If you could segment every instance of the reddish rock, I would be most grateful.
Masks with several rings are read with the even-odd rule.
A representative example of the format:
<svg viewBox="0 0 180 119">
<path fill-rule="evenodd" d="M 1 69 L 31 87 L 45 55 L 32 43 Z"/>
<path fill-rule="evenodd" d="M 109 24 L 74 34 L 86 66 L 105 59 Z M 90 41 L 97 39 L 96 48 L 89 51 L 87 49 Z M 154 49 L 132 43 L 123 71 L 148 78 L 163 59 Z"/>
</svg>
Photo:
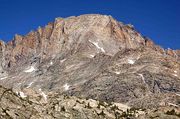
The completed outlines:
<svg viewBox="0 0 180 119">
<path fill-rule="evenodd" d="M 175 50 L 169 49 L 169 47 L 166 51 L 167 55 L 177 58 L 178 58 L 178 56 Z"/>
<path fill-rule="evenodd" d="M 119 49 L 127 49 L 131 48 L 133 49 L 144 46 L 152 49 L 157 51 L 162 54 L 164 54 L 164 49 L 160 47 L 155 45 L 151 39 L 142 37 L 141 34 L 136 31 L 132 25 L 125 25 L 122 23 L 117 21 L 110 16 L 100 15 L 83 15 L 76 17 L 72 17 L 64 19 L 62 18 L 56 18 L 55 21 L 50 23 L 44 27 L 39 27 L 36 31 L 32 31 L 24 36 L 19 35 L 15 35 L 14 39 L 6 44 L 4 48 L 4 53 L 6 61 L 5 61 L 6 68 L 10 64 L 15 67 L 18 62 L 25 62 L 32 57 L 39 57 L 42 61 L 47 59 L 52 58 L 58 54 L 61 53 L 65 54 L 71 52 L 77 52 L 78 48 L 82 52 L 89 52 L 95 50 L 101 50 L 96 48 L 92 48 L 91 44 L 89 39 L 98 39 L 98 41 L 90 41 L 92 42 L 96 42 L 103 47 L 105 47 L 100 49 L 105 51 L 104 53 L 111 56 L 118 52 Z M 167 50 L 167 54 L 174 57 L 177 56 L 172 50 Z M 109 50 L 110 47 L 113 47 L 113 49 Z"/>
<path fill-rule="evenodd" d="M 109 47 L 113 46 L 115 48 L 112 50 L 103 49 L 106 50 L 106 54 L 113 55 L 121 48 L 136 48 L 142 46 L 144 40 L 142 36 L 138 33 L 133 28 L 128 25 L 124 25 L 118 22 L 109 16 L 97 15 L 83 15 L 81 16 L 68 18 L 66 19 L 58 18 L 53 22 L 50 23 L 43 28 L 39 27 L 36 31 L 32 31 L 25 36 L 15 35 L 14 39 L 6 44 L 6 64 L 11 63 L 11 66 L 15 66 L 19 60 L 24 60 L 24 61 L 32 56 L 40 56 L 41 59 L 47 59 L 54 56 L 64 50 L 67 52 L 71 51 L 75 49 L 81 49 L 81 47 L 84 47 L 83 50 L 88 44 L 84 42 L 90 42 L 87 40 L 92 38 L 90 37 L 96 37 L 99 39 L 98 43 L 105 46 L 102 47 Z M 101 36 L 97 34 L 104 34 Z M 76 43 L 78 45 L 72 45 Z M 79 45 L 83 43 L 85 45 Z M 96 40 L 92 42 L 97 42 Z M 111 41 L 111 44 L 108 42 Z M 84 34 L 84 36 L 81 35 Z"/>
<path fill-rule="evenodd" d="M 145 45 L 148 47 L 154 48 L 154 42 L 148 38 L 145 38 Z"/>
</svg>

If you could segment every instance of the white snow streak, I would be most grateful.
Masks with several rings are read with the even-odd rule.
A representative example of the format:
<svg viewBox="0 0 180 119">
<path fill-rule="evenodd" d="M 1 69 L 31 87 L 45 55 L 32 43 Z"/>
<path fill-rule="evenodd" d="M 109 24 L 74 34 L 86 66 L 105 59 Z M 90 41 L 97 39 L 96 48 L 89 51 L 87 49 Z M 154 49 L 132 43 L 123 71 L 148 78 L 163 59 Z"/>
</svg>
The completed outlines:
<svg viewBox="0 0 180 119">
<path fill-rule="evenodd" d="M 47 95 L 40 89 L 39 90 L 41 95 L 44 99 L 46 103 L 47 101 Z"/>
<path fill-rule="evenodd" d="M 67 60 L 65 59 L 63 59 L 60 61 L 62 63 Z"/>
<path fill-rule="evenodd" d="M 174 93 L 178 96 L 180 96 L 180 94 L 176 93 Z"/>
<path fill-rule="evenodd" d="M 172 74 L 177 77 L 179 75 L 176 74 Z"/>
<path fill-rule="evenodd" d="M 24 72 L 28 73 L 32 72 L 36 70 L 32 65 L 30 68 L 24 71 Z"/>
<path fill-rule="evenodd" d="M 136 62 L 134 60 L 128 59 L 128 63 L 130 64 L 134 64 Z"/>
<path fill-rule="evenodd" d="M 20 91 L 19 93 L 20 97 L 24 98 L 27 97 L 24 93 Z"/>
<path fill-rule="evenodd" d="M 137 75 L 141 76 L 142 79 L 144 83 L 146 83 L 144 78 L 143 74 L 139 74 Z"/>
<path fill-rule="evenodd" d="M 96 55 L 90 55 L 91 58 L 92 56 L 92 58 Z"/>
<path fill-rule="evenodd" d="M 8 77 L 4 77 L 0 78 L 0 80 L 3 80 L 7 78 Z"/>
<path fill-rule="evenodd" d="M 89 42 L 90 42 L 94 45 L 104 53 L 105 53 L 105 52 L 104 48 L 99 46 L 98 42 L 93 42 L 89 40 Z"/>
<path fill-rule="evenodd" d="M 70 89 L 68 88 L 70 87 L 67 83 L 63 86 L 66 91 Z"/>
<path fill-rule="evenodd" d="M 176 74 L 172 74 L 177 77 L 178 75 L 177 76 L 177 71 L 175 69 L 174 73 Z"/>
<path fill-rule="evenodd" d="M 27 88 L 30 88 L 31 86 L 34 82 L 30 82 L 32 83 L 29 83 Z"/>
<path fill-rule="evenodd" d="M 53 62 L 51 60 L 50 65 L 53 65 Z"/>
<path fill-rule="evenodd" d="M 119 74 L 121 73 L 117 71 L 114 73 Z"/>
<path fill-rule="evenodd" d="M 43 97 L 46 102 L 47 100 L 47 96 L 43 91 L 41 94 Z"/>
</svg>

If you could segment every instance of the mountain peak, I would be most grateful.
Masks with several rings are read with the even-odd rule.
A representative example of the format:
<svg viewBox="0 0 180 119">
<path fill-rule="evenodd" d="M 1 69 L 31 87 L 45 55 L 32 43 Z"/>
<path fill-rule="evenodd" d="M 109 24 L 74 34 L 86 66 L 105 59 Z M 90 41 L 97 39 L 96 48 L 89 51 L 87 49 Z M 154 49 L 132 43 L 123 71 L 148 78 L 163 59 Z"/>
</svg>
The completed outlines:
<svg viewBox="0 0 180 119">
<path fill-rule="evenodd" d="M 54 22 L 50 22 L 44 27 L 40 27 L 35 31 L 30 31 L 26 36 L 16 35 L 11 41 L 6 44 L 0 41 L 0 82 L 4 87 L 11 88 L 15 92 L 20 92 L 20 96 L 25 97 L 31 94 L 32 91 L 26 91 L 30 89 L 44 97 L 44 100 L 48 100 L 48 93 L 55 93 L 64 94 L 77 97 L 94 99 L 107 102 L 113 102 L 124 103 L 131 107 L 141 108 L 146 109 L 160 107 L 170 105 L 169 102 L 177 107 L 178 103 L 178 97 L 180 90 L 180 64 L 179 60 L 180 52 L 169 49 L 165 50 L 154 43 L 150 38 L 144 37 L 139 33 L 135 29 L 132 25 L 126 25 L 117 21 L 110 16 L 94 14 L 63 18 L 56 18 Z"/>
<path fill-rule="evenodd" d="M 12 64 L 16 63 L 17 59 L 19 60 L 22 58 L 34 55 L 46 54 L 46 57 L 50 57 L 64 50 L 68 52 L 79 49 L 85 50 L 83 47 L 86 47 L 87 52 L 93 51 L 98 52 L 102 51 L 108 55 L 113 55 L 118 52 L 119 48 L 135 48 L 139 47 L 144 44 L 144 40 L 142 36 L 137 32 L 129 25 L 125 25 L 115 20 L 110 16 L 94 14 L 88 15 L 83 15 L 75 17 L 61 18 L 56 18 L 54 22 L 49 23 L 49 24 L 42 28 L 40 27 L 35 31 L 29 32 L 26 36 L 21 36 L 16 34 L 13 40 L 6 44 L 6 49 L 7 55 L 12 56 L 5 59 L 9 59 Z M 114 49 L 109 50 L 112 46 Z"/>
<path fill-rule="evenodd" d="M 126 25 L 122 23 L 117 21 L 113 18 L 111 16 L 95 14 L 86 14 L 86 15 L 67 17 L 69 18 L 56 18 L 54 22 L 50 22 L 44 27 L 40 27 L 35 31 L 30 31 L 27 35 L 23 36 L 15 34 L 13 40 L 8 42 L 3 48 L 6 61 L 5 60 L 6 67 L 12 66 L 15 67 L 18 63 L 23 61 L 20 60 L 28 59 L 33 56 L 35 57 L 39 57 L 42 61 L 47 59 L 53 57 L 61 52 L 67 53 L 70 52 L 77 52 L 85 54 L 89 54 L 90 53 L 94 55 L 100 52 L 104 53 L 104 54 L 112 56 L 116 54 L 120 49 L 135 49 L 141 47 L 148 47 L 157 51 L 162 54 L 164 53 L 173 57 L 179 58 L 177 52 L 173 50 L 165 50 L 159 46 L 155 45 L 151 39 L 144 37 L 134 29 L 133 25 L 128 24 Z"/>
</svg>

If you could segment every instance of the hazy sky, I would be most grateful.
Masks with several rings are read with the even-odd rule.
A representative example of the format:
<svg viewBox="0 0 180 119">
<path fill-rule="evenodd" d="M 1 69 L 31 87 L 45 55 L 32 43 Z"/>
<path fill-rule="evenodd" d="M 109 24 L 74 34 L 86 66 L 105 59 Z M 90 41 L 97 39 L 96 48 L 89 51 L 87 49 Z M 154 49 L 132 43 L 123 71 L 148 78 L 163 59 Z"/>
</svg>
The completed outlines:
<svg viewBox="0 0 180 119">
<path fill-rule="evenodd" d="M 39 26 L 45 26 L 48 22 L 52 21 L 57 17 L 62 17 L 75 16 L 83 14 L 96 13 L 101 14 L 105 14 L 113 16 L 114 18 L 125 23 L 130 23 L 134 25 L 137 30 L 145 36 L 149 37 L 156 43 L 166 48 L 171 47 L 169 48 L 176 49 L 180 49 L 180 0 L 0 0 L 0 39 L 7 41 L 11 40 L 16 33 L 23 35 L 27 34 L 31 30 L 35 30 Z"/>
</svg>

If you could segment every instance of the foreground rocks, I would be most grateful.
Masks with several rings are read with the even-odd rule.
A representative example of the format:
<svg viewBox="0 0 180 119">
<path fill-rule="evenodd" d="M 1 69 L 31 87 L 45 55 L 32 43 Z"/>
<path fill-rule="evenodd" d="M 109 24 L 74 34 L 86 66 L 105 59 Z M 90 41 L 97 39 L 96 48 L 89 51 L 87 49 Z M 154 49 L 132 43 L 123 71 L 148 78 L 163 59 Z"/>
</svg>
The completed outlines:
<svg viewBox="0 0 180 119">
<path fill-rule="evenodd" d="M 0 93 L 2 94 L 0 100 L 0 118 L 3 119 L 12 119 L 10 118 L 17 119 L 38 119 L 56 119 L 54 118 L 61 119 L 106 119 L 104 118 L 111 119 L 124 119 L 128 118 L 135 119 L 149 119 L 158 117 L 160 119 L 178 119 L 180 116 L 180 110 L 177 109 L 179 108 L 166 107 L 162 107 L 158 109 L 146 110 L 142 109 L 132 108 L 126 105 L 119 103 L 113 103 L 115 102 L 108 103 L 95 100 L 91 99 L 83 99 L 75 97 L 71 97 L 59 94 L 58 93 L 54 94 L 50 94 L 48 97 L 48 100 L 45 104 L 42 100 L 38 100 L 43 97 L 41 97 L 40 93 L 39 96 L 33 97 L 28 96 L 23 98 L 19 96 L 11 90 L 0 87 Z"/>
</svg>

